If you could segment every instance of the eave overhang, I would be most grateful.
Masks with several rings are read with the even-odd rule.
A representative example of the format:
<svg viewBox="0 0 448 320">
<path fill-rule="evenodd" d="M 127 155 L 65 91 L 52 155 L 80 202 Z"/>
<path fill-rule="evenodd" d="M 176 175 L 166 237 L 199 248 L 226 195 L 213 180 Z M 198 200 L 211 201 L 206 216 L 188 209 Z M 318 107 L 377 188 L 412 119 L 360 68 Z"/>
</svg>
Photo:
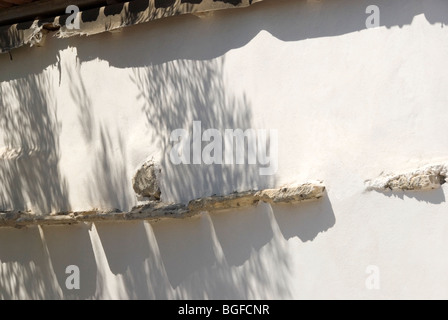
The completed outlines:
<svg viewBox="0 0 448 320">
<path fill-rule="evenodd" d="M 263 0 L 136 0 L 120 3 L 111 3 L 117 0 L 110 0 L 104 5 L 105 1 L 91 0 L 41 0 L 30 3 L 0 10 L 0 54 L 25 45 L 41 45 L 46 34 L 53 31 L 57 37 L 62 38 L 78 35 L 92 35 L 108 31 L 113 31 L 124 27 L 182 14 L 199 14 L 219 10 L 246 7 Z M 79 21 L 79 28 L 73 28 L 74 16 L 64 13 L 68 5 L 77 5 L 80 10 L 76 17 L 76 21 Z M 10 15 L 4 15 L 8 10 Z"/>
</svg>

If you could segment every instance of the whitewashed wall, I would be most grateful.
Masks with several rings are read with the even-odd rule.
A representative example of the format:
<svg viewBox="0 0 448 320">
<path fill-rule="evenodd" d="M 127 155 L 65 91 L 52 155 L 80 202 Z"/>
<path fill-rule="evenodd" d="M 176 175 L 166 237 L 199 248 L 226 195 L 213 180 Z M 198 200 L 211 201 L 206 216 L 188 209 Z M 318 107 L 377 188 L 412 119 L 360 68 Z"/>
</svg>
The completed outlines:
<svg viewBox="0 0 448 320">
<path fill-rule="evenodd" d="M 386 193 L 364 192 L 364 180 L 377 177 L 383 171 L 397 172 L 448 159 L 448 3 L 443 0 L 323 0 L 319 2 L 276 0 L 257 4 L 248 9 L 230 10 L 203 18 L 184 16 L 127 28 L 119 33 L 64 39 L 48 38 L 43 48 L 22 48 L 0 58 L 0 148 L 22 149 L 20 158 L 0 160 L 0 202 L 2 209 L 31 210 L 42 213 L 98 208 L 128 210 L 137 203 L 130 181 L 136 169 L 151 156 L 162 163 L 162 198 L 169 202 L 187 201 L 200 196 L 323 179 L 329 193 L 322 201 L 293 206 L 272 206 L 261 204 L 255 208 L 229 212 L 205 213 L 198 218 L 150 223 L 142 222 L 17 229 L 0 229 L 0 298 L 444 298 L 448 298 L 448 223 L 447 186 L 431 192 Z M 169 133 L 176 128 L 191 128 L 193 120 L 201 120 L 204 128 L 279 129 L 279 170 L 275 176 L 259 177 L 257 166 L 174 166 L 169 163 Z M 69 292 L 65 287 L 65 266 L 76 264 L 81 270 L 81 290 Z M 366 7 L 373 3 L 381 8 L 381 28 L 365 29 Z M 370 265 L 379 266 L 381 290 L 367 290 L 365 269 Z"/>
</svg>

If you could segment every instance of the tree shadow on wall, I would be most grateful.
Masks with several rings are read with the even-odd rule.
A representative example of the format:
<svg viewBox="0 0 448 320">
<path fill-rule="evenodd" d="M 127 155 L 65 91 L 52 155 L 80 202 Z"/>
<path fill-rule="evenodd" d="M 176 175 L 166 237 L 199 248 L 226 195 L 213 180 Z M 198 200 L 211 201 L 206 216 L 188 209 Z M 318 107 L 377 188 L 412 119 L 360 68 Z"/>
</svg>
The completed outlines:
<svg viewBox="0 0 448 320">
<path fill-rule="evenodd" d="M 67 184 L 59 170 L 60 153 L 59 148 L 59 139 L 60 125 L 57 119 L 55 108 L 55 99 L 50 88 L 53 84 L 46 72 L 40 75 L 32 75 L 0 85 L 0 142 L 3 147 L 0 158 L 0 210 L 31 210 L 41 213 L 57 212 L 69 210 L 70 206 L 68 195 Z"/>
<path fill-rule="evenodd" d="M 87 174 L 84 183 L 88 191 L 88 204 L 89 206 L 105 210 L 129 210 L 133 203 L 131 180 L 128 174 L 126 163 L 127 163 L 127 156 L 126 152 L 128 139 L 125 139 L 124 133 L 119 129 L 120 123 L 115 126 L 106 124 L 95 116 L 95 109 L 92 95 L 85 81 L 80 62 L 77 58 L 75 63 L 69 63 L 74 60 L 67 59 L 62 61 L 57 65 L 60 66 L 60 78 L 59 83 L 68 86 L 70 91 L 70 98 L 76 107 L 77 115 L 77 121 L 76 125 L 81 129 L 82 137 L 86 151 L 93 159 L 92 166 L 88 168 Z"/>
<path fill-rule="evenodd" d="M 99 144 L 96 149 L 94 155 L 94 164 L 88 177 L 85 182 L 88 187 L 89 200 L 91 205 L 98 206 L 104 210 L 129 210 L 132 206 L 133 200 L 131 196 L 131 179 L 128 175 L 126 164 L 126 141 L 120 131 L 116 131 L 116 135 L 112 136 L 113 129 L 103 125 L 99 125 Z"/>
<path fill-rule="evenodd" d="M 162 286 L 159 282 L 164 278 L 160 277 L 154 277 L 154 274 L 159 273 L 159 259 L 155 256 L 153 246 L 147 235 L 145 228 L 145 222 L 141 221 L 136 222 L 116 223 L 100 222 L 95 224 L 96 229 L 107 259 L 108 265 L 112 273 L 117 276 L 121 276 L 126 294 L 129 299 L 134 299 L 167 298 L 166 292 L 167 292 L 166 286 Z M 158 297 L 154 296 L 157 291 Z"/>
<path fill-rule="evenodd" d="M 47 66 L 58 63 L 58 52 L 72 46 L 76 46 L 80 63 L 96 59 L 105 60 L 112 66 L 120 68 L 135 68 L 133 78 L 141 92 L 142 107 L 148 119 L 148 124 L 160 130 L 160 137 L 167 148 L 167 134 L 174 128 L 191 128 L 191 120 L 202 120 L 205 128 L 213 124 L 207 119 L 212 111 L 218 118 L 224 111 L 213 111 L 212 103 L 224 105 L 233 101 L 222 99 L 225 87 L 214 97 L 215 92 L 204 95 L 203 90 L 209 86 L 215 88 L 225 84 L 221 69 L 224 62 L 220 57 L 230 50 L 246 46 L 260 31 L 265 30 L 281 41 L 295 41 L 338 35 L 365 30 L 365 8 L 372 3 L 366 0 L 325 0 L 319 3 L 309 3 L 304 0 L 277 0 L 258 3 L 248 8 L 217 12 L 210 18 L 198 18 L 191 14 L 127 28 L 117 34 L 104 33 L 87 38 L 76 37 L 47 42 L 43 48 L 23 48 L 13 51 L 13 61 L 6 55 L 0 55 L 1 66 L 0 81 L 10 81 L 1 86 L 1 135 L 6 137 L 4 144 L 11 148 L 22 148 L 21 156 L 14 160 L 2 160 L 0 176 L 5 177 L 0 196 L 0 209 L 15 208 L 26 209 L 24 201 L 34 202 L 40 211 L 47 212 L 54 206 L 66 211 L 69 207 L 66 185 L 57 168 L 59 160 L 58 124 L 50 108 L 53 98 L 48 90 L 50 82 L 45 72 L 38 76 Z M 430 23 L 448 23 L 448 3 L 443 0 L 378 0 L 374 3 L 381 8 L 381 25 L 388 27 L 400 27 L 411 23 L 416 16 L 423 14 Z M 235 181 L 235 175 L 246 172 L 245 168 L 232 170 L 223 166 L 221 173 L 219 168 L 209 168 L 208 172 L 195 168 L 182 173 L 182 168 L 174 168 L 170 174 L 181 173 L 202 177 L 205 184 L 212 175 L 224 177 L 216 182 Z M 226 112 L 236 112 L 241 120 L 231 120 L 228 114 L 221 122 L 221 126 L 248 128 L 252 122 L 243 120 L 245 115 L 251 116 L 245 96 L 239 96 L 234 106 L 225 105 Z M 80 97 L 80 121 L 86 123 L 84 135 L 88 139 L 92 139 L 94 122 L 87 117 L 89 98 L 81 80 L 80 90 L 71 89 L 72 94 Z M 170 197 L 185 199 L 194 193 L 173 190 Z M 164 94 L 174 92 L 174 103 L 162 99 L 162 94 L 156 93 L 160 88 Z M 203 95 L 199 105 L 188 95 L 196 92 Z M 214 193 L 213 188 L 199 187 L 198 195 Z M 208 78 L 201 79 L 203 70 L 217 85 L 207 85 Z M 30 124 L 28 129 L 23 128 L 17 115 Z M 165 124 L 158 112 L 171 116 Z M 28 150 L 34 148 L 42 151 L 31 156 Z M 269 185 L 270 181 L 261 182 L 246 185 Z M 16 100 L 19 107 L 11 108 L 11 103 Z M 186 71 L 172 70 L 186 66 Z M 241 183 L 236 183 L 236 187 L 245 185 Z M 167 84 L 171 91 L 164 88 Z"/>
<path fill-rule="evenodd" d="M 223 239 L 232 235 L 221 234 L 216 238 L 215 229 L 216 225 L 207 213 L 190 219 L 166 220 L 151 224 L 147 222 L 95 223 L 99 238 L 108 263 L 99 270 L 97 282 L 100 288 L 106 280 L 104 272 L 109 269 L 115 275 L 117 283 L 108 283 L 108 292 L 98 291 L 98 298 L 117 295 L 125 299 L 238 299 L 280 297 L 290 299 L 292 294 L 287 280 L 291 272 L 291 257 L 282 242 L 283 238 L 271 230 L 275 228 L 275 220 L 267 205 L 257 212 L 262 221 L 256 226 L 262 226 L 262 230 L 268 230 L 270 234 L 266 235 L 252 228 L 248 237 L 240 237 L 232 243 L 237 245 L 231 249 Z M 237 267 L 230 261 L 227 250 L 235 250 L 241 253 L 241 264 Z M 238 223 L 243 215 L 234 215 L 227 218 L 234 223 Z M 277 276 L 270 275 L 274 264 Z M 248 243 L 239 242 L 250 239 Z M 223 256 L 221 249 L 226 250 Z M 227 219 L 225 213 L 222 218 Z M 245 247 L 241 252 L 240 247 Z M 248 247 L 253 249 L 247 251 Z"/>
<path fill-rule="evenodd" d="M 262 204 L 255 208 L 249 208 L 240 212 L 231 214 L 227 211 L 211 214 L 206 213 L 193 219 L 173 221 L 163 221 L 151 225 L 160 253 L 160 257 L 175 298 L 180 299 L 270 299 L 274 297 L 285 299 L 291 298 L 292 294 L 291 288 L 288 282 L 292 272 L 292 258 L 284 244 L 283 238 L 279 235 L 275 220 L 269 205 Z M 252 227 L 247 228 L 249 219 L 253 223 Z M 270 273 L 275 269 L 275 276 Z"/>
<path fill-rule="evenodd" d="M 60 299 L 62 296 L 62 290 L 54 278 L 54 274 L 51 268 L 51 263 L 42 242 L 38 227 L 36 226 L 24 229 L 0 228 L 0 300 L 19 299 Z"/>
<path fill-rule="evenodd" d="M 42 227 L 42 241 L 47 248 L 50 262 L 64 299 L 85 299 L 92 298 L 96 292 L 97 282 L 97 267 L 89 233 L 89 224 L 80 224 L 72 226 L 46 226 Z M 67 288 L 66 281 L 70 274 L 66 272 L 66 268 L 72 265 L 79 267 L 79 289 L 73 290 Z"/>
<path fill-rule="evenodd" d="M 257 207 L 255 206 L 249 208 L 241 209 L 237 211 L 231 210 L 225 210 L 210 214 L 210 215 L 217 238 L 219 241 L 228 264 L 232 266 L 242 266 L 249 258 L 254 250 L 255 253 L 271 241 L 274 235 L 267 211 L 266 204 L 260 203 Z"/>
<path fill-rule="evenodd" d="M 298 205 L 272 205 L 261 202 L 256 206 L 235 211 L 229 210 L 201 214 L 192 218 L 180 219 L 168 219 L 155 222 L 96 223 L 96 228 L 111 272 L 121 278 L 123 297 L 138 299 L 263 299 L 279 298 L 290 299 L 293 295 L 290 279 L 293 272 L 294 260 L 301 255 L 300 251 L 292 253 L 288 245 L 290 239 L 297 238 L 303 242 L 314 241 L 320 234 L 329 230 L 335 225 L 336 219 L 329 199 L 327 195 L 323 199 Z"/>
<path fill-rule="evenodd" d="M 157 145 L 162 155 L 162 194 L 164 201 L 186 201 L 203 196 L 216 194 L 220 195 L 243 190 L 264 188 L 275 185 L 275 176 L 261 176 L 259 170 L 261 166 L 257 164 L 248 164 L 247 157 L 247 140 L 245 147 L 245 164 L 240 165 L 223 163 L 223 165 L 187 164 L 174 165 L 171 161 L 170 154 L 174 143 L 169 141 L 172 130 L 185 129 L 192 135 L 193 121 L 201 121 L 202 131 L 212 128 L 216 129 L 224 135 L 225 129 L 239 129 L 246 130 L 254 127 L 250 105 L 244 95 L 233 94 L 227 87 L 223 71 L 224 59 L 217 59 L 212 61 L 201 61 L 179 60 L 163 64 L 159 64 L 133 70 L 132 80 L 139 90 L 138 100 L 146 117 L 149 127 L 157 133 L 151 140 Z M 202 147 L 209 143 L 202 142 Z"/>
</svg>

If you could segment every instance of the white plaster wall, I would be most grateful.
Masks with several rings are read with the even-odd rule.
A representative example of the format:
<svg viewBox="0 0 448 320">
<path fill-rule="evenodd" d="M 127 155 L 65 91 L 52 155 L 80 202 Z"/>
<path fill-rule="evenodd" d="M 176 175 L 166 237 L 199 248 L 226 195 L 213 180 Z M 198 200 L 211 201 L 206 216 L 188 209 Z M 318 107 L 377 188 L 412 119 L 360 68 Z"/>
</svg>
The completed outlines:
<svg viewBox="0 0 448 320">
<path fill-rule="evenodd" d="M 324 180 L 329 194 L 322 201 L 293 206 L 260 204 L 257 208 L 207 214 L 192 219 L 163 221 L 153 224 L 142 222 L 0 230 L 0 298 L 414 298 L 448 298 L 448 259 L 445 254 L 448 243 L 447 187 L 430 192 L 385 194 L 364 191 L 364 180 L 378 176 L 383 171 L 401 171 L 448 159 L 448 122 L 446 85 L 448 81 L 448 2 L 440 0 L 375 0 L 381 11 L 381 28 L 365 29 L 365 8 L 374 2 L 351 0 L 311 2 L 290 0 L 266 1 L 247 9 L 224 11 L 205 18 L 185 16 L 127 28 L 119 33 L 60 40 L 49 38 L 42 48 L 22 48 L 0 58 L 0 147 L 23 149 L 21 158 L 0 160 L 0 203 L 4 209 L 29 209 L 40 213 L 97 208 L 129 209 L 137 203 L 131 184 L 132 174 L 150 156 L 163 163 L 162 190 L 164 201 L 186 201 L 201 196 L 320 179 Z M 174 166 L 169 163 L 169 133 L 176 128 L 191 128 L 193 120 L 201 120 L 204 128 L 279 129 L 279 170 L 274 177 L 259 177 L 257 166 Z M 81 290 L 74 292 L 65 289 L 65 266 L 77 264 L 81 271 Z M 375 265 L 380 268 L 381 290 L 366 290 L 366 266 Z"/>
</svg>

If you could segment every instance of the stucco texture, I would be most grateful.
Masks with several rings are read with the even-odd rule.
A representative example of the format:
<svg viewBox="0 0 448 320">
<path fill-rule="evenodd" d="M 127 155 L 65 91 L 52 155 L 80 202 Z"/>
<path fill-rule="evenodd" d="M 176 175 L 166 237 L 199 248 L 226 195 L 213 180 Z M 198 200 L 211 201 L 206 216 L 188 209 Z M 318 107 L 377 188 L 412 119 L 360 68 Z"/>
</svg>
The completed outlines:
<svg viewBox="0 0 448 320">
<path fill-rule="evenodd" d="M 380 176 L 382 172 L 401 173 L 448 160 L 448 96 L 445 89 L 448 82 L 448 3 L 443 0 L 375 0 L 381 11 L 381 26 L 366 30 L 366 7 L 374 3 L 362 0 L 311 1 L 291 0 L 267 0 L 247 8 L 219 12 L 203 17 L 187 15 L 129 27 L 118 33 L 60 39 L 48 37 L 43 47 L 24 47 L 0 57 L 0 148 L 16 150 L 16 157 L 0 159 L 0 205 L 3 210 L 29 210 L 39 213 L 85 210 L 95 208 L 128 210 L 139 203 L 132 187 L 132 177 L 145 160 L 155 159 L 161 166 L 160 186 L 162 201 L 187 203 L 190 199 L 253 189 L 274 188 L 290 183 L 324 180 L 327 192 L 321 201 L 292 205 L 260 204 L 251 208 L 204 213 L 194 218 L 156 222 L 98 223 L 59 227 L 0 228 L 0 298 L 131 298 L 212 298 L 252 299 L 349 298 L 361 299 L 400 298 L 448 298 L 448 225 L 447 184 L 435 190 L 375 192 L 366 190 L 365 181 Z M 278 172 L 272 176 L 259 176 L 258 165 L 174 165 L 169 161 L 170 131 L 179 128 L 190 129 L 194 120 L 201 121 L 203 128 L 277 129 L 279 136 Z M 77 264 L 81 273 L 81 290 L 66 290 L 66 265 Z M 379 267 L 381 290 L 368 290 L 366 268 L 371 265 Z"/>
</svg>

